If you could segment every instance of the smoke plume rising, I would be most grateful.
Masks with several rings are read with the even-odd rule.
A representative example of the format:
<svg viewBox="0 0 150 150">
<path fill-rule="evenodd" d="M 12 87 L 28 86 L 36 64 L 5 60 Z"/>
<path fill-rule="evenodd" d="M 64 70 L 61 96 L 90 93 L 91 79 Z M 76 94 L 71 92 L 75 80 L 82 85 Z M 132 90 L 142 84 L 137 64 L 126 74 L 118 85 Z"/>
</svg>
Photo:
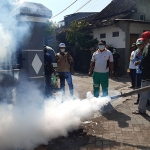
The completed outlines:
<svg viewBox="0 0 150 150">
<path fill-rule="evenodd" d="M 94 112 L 105 106 L 103 105 L 107 103 L 111 100 L 108 98 L 94 98 L 90 92 L 87 93 L 87 98 L 83 100 L 78 99 L 74 100 L 68 97 L 62 104 L 61 97 L 56 97 L 56 99 L 52 99 L 44 100 L 40 92 L 36 89 L 36 85 L 29 83 L 28 84 L 28 88 L 30 84 L 30 88 L 23 93 L 19 92 L 19 96 L 22 97 L 21 102 L 19 98 L 14 105 L 2 104 L 0 106 L 0 149 L 6 150 L 10 149 L 14 149 L 18 148 L 28 150 L 33 150 L 37 146 L 41 144 L 48 144 L 48 140 L 49 141 L 60 136 L 67 136 L 67 133 L 71 131 L 79 128 L 81 122 L 88 118 L 93 116 Z"/>
</svg>

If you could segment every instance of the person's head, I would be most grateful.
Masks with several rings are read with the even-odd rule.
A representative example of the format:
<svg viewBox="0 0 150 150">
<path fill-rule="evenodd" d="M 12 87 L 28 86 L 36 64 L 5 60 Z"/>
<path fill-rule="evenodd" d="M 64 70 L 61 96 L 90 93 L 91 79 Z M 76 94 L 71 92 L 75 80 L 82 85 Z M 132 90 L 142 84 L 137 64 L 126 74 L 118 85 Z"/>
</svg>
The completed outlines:
<svg viewBox="0 0 150 150">
<path fill-rule="evenodd" d="M 43 47 L 44 54 L 48 53 L 47 52 L 47 46 L 45 44 Z"/>
<path fill-rule="evenodd" d="M 150 31 L 147 31 L 142 33 L 142 37 L 144 40 L 145 45 L 146 44 L 150 43 Z"/>
<path fill-rule="evenodd" d="M 114 47 L 113 52 L 113 54 L 117 53 L 117 51 Z"/>
<path fill-rule="evenodd" d="M 99 47 L 98 45 L 99 49 L 100 50 L 102 51 L 105 50 L 106 45 L 106 41 L 102 40 L 99 42 Z"/>
<path fill-rule="evenodd" d="M 133 51 L 137 49 L 136 43 L 133 43 L 131 47 L 131 48 Z"/>
<path fill-rule="evenodd" d="M 61 53 L 64 53 L 66 48 L 66 45 L 64 43 L 60 43 L 59 45 L 59 49 Z"/>
<path fill-rule="evenodd" d="M 136 45 L 137 46 L 139 50 L 143 50 L 145 45 L 144 43 L 144 39 L 143 38 L 139 38 L 138 40 L 137 38 Z"/>
</svg>

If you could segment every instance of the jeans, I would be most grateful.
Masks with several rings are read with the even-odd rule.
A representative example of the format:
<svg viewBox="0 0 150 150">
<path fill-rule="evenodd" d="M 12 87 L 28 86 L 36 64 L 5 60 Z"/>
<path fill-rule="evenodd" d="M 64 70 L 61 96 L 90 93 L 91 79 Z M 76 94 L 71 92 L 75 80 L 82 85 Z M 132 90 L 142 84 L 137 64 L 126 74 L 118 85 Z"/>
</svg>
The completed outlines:
<svg viewBox="0 0 150 150">
<path fill-rule="evenodd" d="M 132 87 L 135 87 L 136 77 L 136 69 L 130 69 L 130 74 Z"/>
<path fill-rule="evenodd" d="M 141 92 L 140 95 L 139 105 L 138 108 L 140 112 L 145 113 L 146 111 L 147 100 L 149 96 L 149 91 L 143 91 L 145 92 Z M 150 79 L 149 81 L 143 80 L 142 83 L 141 87 L 142 85 L 142 87 L 149 86 L 150 84 Z"/>
<path fill-rule="evenodd" d="M 73 88 L 72 77 L 70 72 L 57 72 L 59 73 L 60 81 L 60 88 L 63 92 L 64 95 L 65 93 L 65 78 L 67 82 L 69 87 L 70 94 L 72 97 L 74 93 L 73 92 Z"/>
<path fill-rule="evenodd" d="M 103 94 L 102 97 L 108 96 L 108 80 L 109 76 L 108 72 L 104 73 L 93 72 L 93 89 L 94 97 L 99 97 L 100 90 L 100 86 L 101 84 Z"/>
<path fill-rule="evenodd" d="M 51 74 L 49 75 L 45 75 L 45 96 L 48 97 L 52 96 L 52 92 L 51 81 Z"/>
</svg>

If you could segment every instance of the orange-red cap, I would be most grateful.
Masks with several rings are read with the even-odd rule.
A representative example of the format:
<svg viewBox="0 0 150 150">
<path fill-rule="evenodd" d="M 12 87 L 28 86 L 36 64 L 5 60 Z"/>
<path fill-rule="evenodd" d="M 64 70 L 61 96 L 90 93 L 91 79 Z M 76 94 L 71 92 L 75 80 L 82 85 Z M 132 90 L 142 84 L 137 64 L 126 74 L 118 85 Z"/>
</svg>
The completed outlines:
<svg viewBox="0 0 150 150">
<path fill-rule="evenodd" d="M 143 39 L 150 38 L 150 31 L 147 31 L 142 33 L 142 37 Z"/>
</svg>

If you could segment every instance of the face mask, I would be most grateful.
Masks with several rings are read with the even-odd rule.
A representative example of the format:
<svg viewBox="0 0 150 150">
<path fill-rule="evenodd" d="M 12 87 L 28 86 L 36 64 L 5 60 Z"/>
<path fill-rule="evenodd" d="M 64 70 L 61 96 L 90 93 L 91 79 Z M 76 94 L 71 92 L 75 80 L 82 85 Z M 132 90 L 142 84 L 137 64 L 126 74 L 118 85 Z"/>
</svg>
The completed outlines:
<svg viewBox="0 0 150 150">
<path fill-rule="evenodd" d="M 60 52 L 65 52 L 65 49 L 60 49 Z"/>
<path fill-rule="evenodd" d="M 99 49 L 102 50 L 106 49 L 105 48 L 105 45 L 99 45 Z"/>
</svg>

